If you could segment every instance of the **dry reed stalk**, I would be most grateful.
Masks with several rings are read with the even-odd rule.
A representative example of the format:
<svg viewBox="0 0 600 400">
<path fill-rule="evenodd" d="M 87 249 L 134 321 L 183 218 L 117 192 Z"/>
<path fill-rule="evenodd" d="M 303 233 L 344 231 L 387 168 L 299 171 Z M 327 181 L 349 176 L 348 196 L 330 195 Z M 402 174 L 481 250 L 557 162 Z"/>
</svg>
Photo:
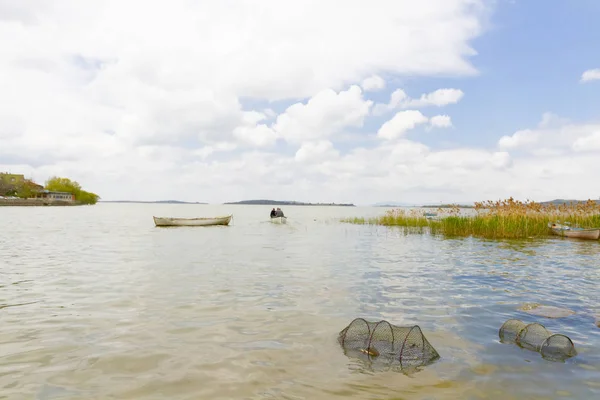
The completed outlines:
<svg viewBox="0 0 600 400">
<path fill-rule="evenodd" d="M 544 237 L 549 235 L 548 223 L 555 222 L 567 223 L 574 227 L 600 227 L 600 204 L 592 200 L 582 203 L 553 205 L 555 204 L 544 205 L 528 200 L 523 202 L 510 198 L 506 200 L 475 202 L 475 216 L 469 216 L 461 215 L 461 210 L 457 205 L 450 208 L 438 208 L 438 219 L 430 219 L 425 216 L 423 210 L 417 209 L 408 210 L 404 209 L 395 209 L 387 211 L 383 216 L 366 220 L 362 218 L 347 219 L 342 222 L 414 228 L 416 232 L 438 234 L 449 236 L 472 236 L 486 238 L 521 238 Z"/>
</svg>

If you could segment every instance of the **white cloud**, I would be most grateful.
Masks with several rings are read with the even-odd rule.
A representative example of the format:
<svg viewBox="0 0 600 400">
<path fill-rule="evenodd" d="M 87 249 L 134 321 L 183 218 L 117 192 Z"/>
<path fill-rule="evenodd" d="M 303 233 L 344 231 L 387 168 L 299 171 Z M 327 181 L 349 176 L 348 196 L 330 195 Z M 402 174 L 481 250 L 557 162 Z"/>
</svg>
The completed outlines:
<svg viewBox="0 0 600 400">
<path fill-rule="evenodd" d="M 242 124 L 233 130 L 233 136 L 238 139 L 244 144 L 256 147 L 267 147 L 275 144 L 278 134 L 265 124 L 259 124 L 259 122 L 266 119 L 268 115 L 254 111 L 242 113 Z"/>
<path fill-rule="evenodd" d="M 320 140 L 322 141 L 304 143 L 297 151 L 295 155 L 295 160 L 301 162 L 320 162 L 320 161 L 336 159 L 338 157 L 339 153 L 333 146 L 332 142 L 325 140 Z"/>
<path fill-rule="evenodd" d="M 390 101 L 388 105 L 388 108 L 392 110 L 401 106 L 405 100 L 409 98 L 408 97 L 406 93 L 401 89 L 396 89 L 390 96 Z"/>
<path fill-rule="evenodd" d="M 581 77 L 580 82 L 587 82 L 595 80 L 600 80 L 600 68 L 596 69 L 593 69 L 587 70 L 583 73 Z"/>
<path fill-rule="evenodd" d="M 467 0 L 428 0 L 416 7 L 409 2 L 383 1 L 365 9 L 360 2 L 348 2 L 341 9 L 335 1 L 303 2 L 303 7 L 294 7 L 295 1 L 262 1 L 258 6 L 253 2 L 236 0 L 235 7 L 221 3 L 192 3 L 183 0 L 171 2 L 167 8 L 159 3 L 107 1 L 90 5 L 72 0 L 50 8 L 43 0 L 2 4 L 0 34 L 12 40 L 0 43 L 0 64 L 3 72 L 1 101 L 11 104 L 11 112 L 18 121 L 26 121 L 27 130 L 62 136 L 67 122 L 77 131 L 111 131 L 132 144 L 219 141 L 239 125 L 241 96 L 271 100 L 305 98 L 326 88 L 340 89 L 347 85 L 373 76 L 375 71 L 420 75 L 453 74 L 471 74 L 475 71 L 465 58 L 473 54 L 467 42 L 480 33 L 481 7 L 465 7 Z M 435 32 L 422 41 L 412 38 L 426 26 L 437 26 Z M 364 29 L 355 29 L 358 20 Z"/>
<path fill-rule="evenodd" d="M 384 88 L 385 88 L 385 81 L 381 77 L 377 75 L 373 75 L 363 80 L 362 84 L 361 85 L 363 89 L 365 92 L 369 92 L 378 91 Z"/>
<path fill-rule="evenodd" d="M 483 0 L 383 0 L 364 7 L 364 2 L 323 0 L 281 0 L 214 2 L 175 0 L 168 3 L 110 0 L 99 2 L 0 1 L 0 37 L 11 39 L 0 41 L 0 169 L 24 173 L 42 182 L 54 173 L 76 179 L 87 189 L 100 193 L 104 199 L 178 199 L 216 202 L 264 197 L 317 201 L 349 201 L 362 204 L 391 199 L 411 201 L 462 201 L 508 196 L 583 197 L 600 192 L 596 177 L 598 123 L 573 123 L 548 115 L 540 126 L 521 130 L 529 134 L 510 135 L 499 149 L 440 148 L 438 143 L 428 145 L 404 138 L 405 132 L 420 126 L 451 127 L 451 113 L 426 117 L 422 110 L 460 103 L 465 93 L 458 89 L 443 88 L 411 98 L 403 89 L 394 90 L 387 104 L 374 105 L 364 92 L 374 92 L 392 84 L 407 77 L 468 76 L 476 73 L 468 58 L 476 54 L 469 42 L 480 35 L 487 10 Z M 366 119 L 376 113 L 392 113 L 377 131 L 376 121 Z"/>
<path fill-rule="evenodd" d="M 417 108 L 433 106 L 440 107 L 458 103 L 464 96 L 464 92 L 458 89 L 448 88 L 442 88 L 426 94 L 421 95 L 421 97 L 417 99 L 412 99 L 401 89 L 396 89 L 390 96 L 390 100 L 388 104 L 380 103 L 376 104 L 373 111 L 373 115 L 381 115 L 399 108 Z"/>
<path fill-rule="evenodd" d="M 235 143 L 227 142 L 221 142 L 217 143 L 192 150 L 188 151 L 193 159 L 199 158 L 203 160 L 212 155 L 216 154 L 220 152 L 230 152 L 236 149 L 237 145 Z"/>
<path fill-rule="evenodd" d="M 275 144 L 278 134 L 266 125 L 264 124 L 260 124 L 252 127 L 241 126 L 234 129 L 233 133 L 236 138 L 247 144 L 257 147 L 267 147 Z"/>
<path fill-rule="evenodd" d="M 369 113 L 372 101 L 363 99 L 361 88 L 353 84 L 348 90 L 337 93 L 330 89 L 319 92 L 306 103 L 296 103 L 286 109 L 285 113 L 279 115 L 273 129 L 286 140 L 293 143 L 301 143 L 308 140 L 327 138 L 347 127 L 358 127 L 362 126 L 365 118 Z"/>
<path fill-rule="evenodd" d="M 433 116 L 430 120 L 430 125 L 433 127 L 441 128 L 445 128 L 452 127 L 452 124 L 451 117 L 447 115 L 435 115 L 437 116 Z"/>
<path fill-rule="evenodd" d="M 507 152 L 494 152 L 489 159 L 490 164 L 495 168 L 501 169 L 510 167 L 512 164 L 512 159 L 509 153 Z"/>
<path fill-rule="evenodd" d="M 377 133 L 377 136 L 383 139 L 392 140 L 401 136 L 409 130 L 414 129 L 417 125 L 426 123 L 429 119 L 419 111 L 413 110 L 399 111 L 393 118 L 385 122 L 380 128 Z"/>
<path fill-rule="evenodd" d="M 575 140 L 572 146 L 573 150 L 578 152 L 589 151 L 600 151 L 600 130 L 597 131 L 586 136 L 580 137 Z M 600 126 L 597 128 L 600 129 Z"/>
<path fill-rule="evenodd" d="M 519 150 L 528 152 L 533 155 L 540 156 L 549 156 L 564 155 L 572 150 L 579 151 L 596 151 L 597 132 L 600 132 L 600 124 L 575 124 L 566 119 L 547 113 L 545 113 L 536 128 L 519 130 L 512 135 L 506 135 L 500 138 L 498 142 L 498 147 L 503 150 Z"/>
<path fill-rule="evenodd" d="M 569 119 L 565 118 L 559 116 L 549 112 L 544 112 L 546 113 L 543 113 L 542 117 L 538 125 L 538 127 L 543 128 L 562 125 L 566 125 L 570 123 Z"/>
<path fill-rule="evenodd" d="M 499 139 L 498 146 L 502 149 L 512 149 L 532 145 L 536 144 L 540 138 L 541 132 L 527 129 L 515 132 L 512 136 L 504 136 Z"/>
<path fill-rule="evenodd" d="M 269 108 L 268 108 L 264 110 L 264 116 L 265 114 L 268 118 L 272 118 L 277 116 L 277 114 L 273 109 Z"/>
<path fill-rule="evenodd" d="M 426 159 L 427 164 L 441 169 L 455 169 L 459 168 L 474 169 L 480 169 L 485 167 L 504 168 L 510 165 L 510 154 L 503 152 L 491 152 L 483 150 L 473 149 L 455 149 L 451 150 L 445 150 L 429 154 Z"/>
<path fill-rule="evenodd" d="M 456 104 L 464 97 L 464 93 L 460 89 L 445 88 L 443 89 L 439 89 L 433 92 L 426 94 L 422 95 L 419 99 L 415 99 L 407 101 L 402 104 L 403 107 L 418 107 L 435 106 L 440 107 L 445 106 L 451 104 Z"/>
</svg>

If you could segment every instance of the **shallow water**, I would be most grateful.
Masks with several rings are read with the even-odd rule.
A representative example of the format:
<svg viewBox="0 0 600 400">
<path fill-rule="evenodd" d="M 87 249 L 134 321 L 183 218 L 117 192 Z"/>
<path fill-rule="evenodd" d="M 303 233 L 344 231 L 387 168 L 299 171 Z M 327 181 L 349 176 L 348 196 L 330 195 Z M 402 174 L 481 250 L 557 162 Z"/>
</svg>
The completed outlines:
<svg viewBox="0 0 600 400">
<path fill-rule="evenodd" d="M 398 229 L 340 224 L 337 218 L 380 215 L 381 208 L 283 207 L 289 217 L 287 225 L 270 224 L 267 217 L 270 207 L 185 205 L 99 204 L 92 207 L 0 208 L 0 399 L 342 399 L 511 399 L 598 398 L 600 394 L 600 329 L 595 326 L 595 315 L 600 314 L 600 243 L 562 239 L 527 241 L 490 241 L 436 238 L 424 235 L 406 235 Z M 397 325 L 419 325 L 442 359 L 416 373 L 370 372 L 365 365 L 344 355 L 335 338 L 356 316 L 373 320 L 386 319 Z M 551 332 L 567 334 L 574 341 L 579 355 L 562 363 L 543 360 L 541 354 L 498 342 L 498 328 L 510 317 L 544 324 Z M 155 228 L 151 216 L 207 216 L 234 213 L 234 221 L 230 227 Z M 571 308 L 577 314 L 559 319 L 548 319 L 516 310 L 525 302 Z"/>
</svg>

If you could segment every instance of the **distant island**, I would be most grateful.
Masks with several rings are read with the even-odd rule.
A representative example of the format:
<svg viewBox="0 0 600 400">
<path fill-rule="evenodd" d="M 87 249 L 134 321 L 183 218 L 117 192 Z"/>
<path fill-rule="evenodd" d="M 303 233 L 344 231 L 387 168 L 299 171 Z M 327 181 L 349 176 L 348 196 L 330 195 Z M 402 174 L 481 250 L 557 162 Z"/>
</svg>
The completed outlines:
<svg viewBox="0 0 600 400">
<path fill-rule="evenodd" d="M 379 202 L 381 203 L 377 203 L 373 204 L 373 207 L 418 207 L 418 205 L 416 204 L 411 203 L 395 202 Z"/>
<path fill-rule="evenodd" d="M 155 204 L 207 204 L 209 203 L 201 202 L 189 202 L 174 200 L 170 200 L 150 201 L 146 201 L 124 200 L 114 200 L 112 201 L 102 201 L 100 202 L 107 203 L 134 203 Z"/>
<path fill-rule="evenodd" d="M 390 208 L 409 207 L 420 207 L 417 205 L 413 205 L 397 204 L 394 203 L 390 204 L 377 204 L 372 206 L 375 207 Z"/>
<path fill-rule="evenodd" d="M 334 206 L 351 207 L 355 207 L 355 204 L 339 203 L 309 203 L 294 201 L 288 201 L 266 200 L 244 200 L 237 202 L 227 202 L 222 204 L 233 205 L 272 205 L 295 206 Z"/>
</svg>

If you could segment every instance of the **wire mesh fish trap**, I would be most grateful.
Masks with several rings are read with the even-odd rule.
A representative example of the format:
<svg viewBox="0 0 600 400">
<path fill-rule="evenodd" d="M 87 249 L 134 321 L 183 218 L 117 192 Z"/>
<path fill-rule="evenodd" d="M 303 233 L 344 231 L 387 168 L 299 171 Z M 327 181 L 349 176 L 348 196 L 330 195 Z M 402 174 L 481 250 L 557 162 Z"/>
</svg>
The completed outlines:
<svg viewBox="0 0 600 400">
<path fill-rule="evenodd" d="M 395 326 L 384 320 L 377 322 L 369 322 L 362 318 L 356 318 L 344 329 L 339 333 L 338 340 L 346 355 L 353 358 L 357 358 L 371 363 L 375 362 L 388 367 L 399 367 L 400 369 L 421 367 L 432 363 L 440 357 L 437 352 L 424 336 L 419 326 L 409 326 L 403 327 Z"/>
<path fill-rule="evenodd" d="M 554 361 L 563 361 L 577 354 L 573 343 L 569 337 L 561 334 L 553 334 L 541 324 L 537 323 L 532 323 L 528 324 L 522 321 L 515 319 L 508 319 L 501 327 L 499 331 L 499 335 L 501 343 L 513 343 L 529 350 L 539 352 L 543 358 Z"/>
</svg>

